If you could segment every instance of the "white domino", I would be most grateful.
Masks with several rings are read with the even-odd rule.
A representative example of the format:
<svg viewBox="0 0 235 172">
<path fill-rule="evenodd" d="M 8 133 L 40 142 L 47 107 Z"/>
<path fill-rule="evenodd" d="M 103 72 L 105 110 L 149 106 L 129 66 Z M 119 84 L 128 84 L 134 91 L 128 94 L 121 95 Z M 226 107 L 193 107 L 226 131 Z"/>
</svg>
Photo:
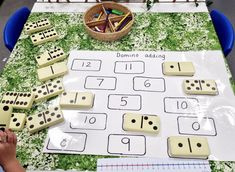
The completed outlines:
<svg viewBox="0 0 235 172">
<path fill-rule="evenodd" d="M 65 92 L 61 95 L 60 102 L 60 106 L 66 108 L 83 108 L 88 109 L 93 107 L 94 98 L 94 94 L 93 94 L 90 92 Z"/>
<path fill-rule="evenodd" d="M 33 44 L 36 45 L 42 44 L 49 41 L 53 41 L 59 38 L 59 36 L 54 28 L 50 28 L 52 29 L 48 29 L 44 31 L 37 33 L 34 34 L 30 36 L 31 39 Z"/>
<path fill-rule="evenodd" d="M 30 133 L 31 134 L 41 130 L 49 127 L 60 123 L 64 121 L 63 115 L 62 112 L 59 107 L 52 107 L 54 108 L 49 108 L 49 109 L 39 113 L 38 114 L 27 117 L 26 122 L 27 127 Z"/>
<path fill-rule="evenodd" d="M 146 132 L 156 134 L 159 132 L 160 128 L 160 121 L 159 116 L 155 115 L 146 115 L 131 113 L 125 113 L 123 117 L 123 129 L 126 131 L 133 131 Z"/>
<path fill-rule="evenodd" d="M 163 73 L 164 75 L 175 76 L 193 76 L 195 72 L 195 70 L 192 62 L 164 62 L 163 65 Z"/>
<path fill-rule="evenodd" d="M 36 94 L 35 95 L 35 102 L 37 102 L 51 98 L 60 94 L 64 91 L 64 89 L 61 79 L 55 79 L 55 80 L 48 82 L 40 86 L 36 87 L 32 89 L 32 93 Z"/>
<path fill-rule="evenodd" d="M 43 67 L 47 66 L 64 59 L 66 56 L 66 55 L 62 49 L 62 48 L 57 47 L 59 48 L 55 48 L 51 49 L 50 50 L 45 52 L 39 56 L 36 57 L 36 60 L 39 66 L 39 67 Z"/>
<path fill-rule="evenodd" d="M 24 127 L 26 119 L 26 114 L 22 113 L 12 113 L 11 118 L 11 119 L 10 123 L 9 128 L 15 131 L 21 131 Z"/>
<path fill-rule="evenodd" d="M 25 24 L 25 28 L 24 28 L 26 33 L 28 34 L 32 34 L 32 33 L 40 31 L 51 28 L 52 26 L 49 20 L 47 19 L 43 19 L 33 22 L 28 22 Z"/>
<path fill-rule="evenodd" d="M 67 66 L 65 62 L 58 62 L 60 63 L 56 63 L 52 65 L 37 69 L 38 77 L 40 81 L 46 81 L 50 79 L 54 79 L 55 78 L 63 75 L 67 73 L 68 71 L 68 70 Z"/>
<path fill-rule="evenodd" d="M 12 114 L 13 107 L 8 105 L 0 104 L 0 130 L 1 130 L 5 131 L 4 130 L 9 128 L 10 121 L 11 117 L 11 112 Z"/>
<path fill-rule="evenodd" d="M 32 106 L 35 96 L 33 93 L 27 92 L 12 92 L 8 91 L 10 92 L 6 92 L 3 97 L 1 103 L 4 104 L 13 106 L 13 108 L 20 109 L 30 109 Z"/>
<path fill-rule="evenodd" d="M 186 94 L 207 95 L 216 95 L 218 94 L 218 90 L 216 84 L 217 83 L 213 80 L 184 80 L 183 83 L 183 88 Z"/>
<path fill-rule="evenodd" d="M 210 151 L 208 143 L 206 138 L 202 137 L 198 137 L 194 136 L 190 137 L 180 136 L 172 136 L 168 138 L 168 153 L 170 157 L 183 158 L 190 158 L 207 159 L 210 154 Z"/>
</svg>

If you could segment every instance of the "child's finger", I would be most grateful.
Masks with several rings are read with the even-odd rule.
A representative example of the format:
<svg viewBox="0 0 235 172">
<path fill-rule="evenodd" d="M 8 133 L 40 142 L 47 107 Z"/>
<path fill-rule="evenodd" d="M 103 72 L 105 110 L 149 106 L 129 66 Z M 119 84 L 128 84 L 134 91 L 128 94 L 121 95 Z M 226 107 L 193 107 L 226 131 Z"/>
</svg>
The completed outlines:
<svg viewBox="0 0 235 172">
<path fill-rule="evenodd" d="M 9 131 L 11 130 L 6 130 L 7 136 L 7 142 L 9 143 L 13 143 L 13 132 Z"/>
<path fill-rule="evenodd" d="M 16 146 L 17 142 L 17 137 L 15 133 L 13 133 L 13 142 Z"/>
<path fill-rule="evenodd" d="M 0 142 L 4 142 L 3 143 L 7 141 L 7 134 L 5 132 L 1 131 L 0 132 Z"/>
<path fill-rule="evenodd" d="M 0 130 L 0 142 L 2 142 L 2 138 L 4 135 L 3 136 L 3 131 Z"/>
</svg>

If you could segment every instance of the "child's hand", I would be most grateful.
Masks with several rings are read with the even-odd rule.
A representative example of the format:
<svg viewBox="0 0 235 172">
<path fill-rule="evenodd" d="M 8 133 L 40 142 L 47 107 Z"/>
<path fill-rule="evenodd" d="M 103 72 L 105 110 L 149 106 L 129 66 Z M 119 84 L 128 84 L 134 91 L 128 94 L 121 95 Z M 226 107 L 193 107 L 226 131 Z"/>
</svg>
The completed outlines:
<svg viewBox="0 0 235 172">
<path fill-rule="evenodd" d="M 7 130 L 4 132 L 0 130 L 0 165 L 2 165 L 4 169 L 5 172 L 23 172 L 25 171 L 21 166 L 19 162 L 16 158 L 16 148 L 17 140 L 16 136 L 12 131 L 8 130 Z"/>
<path fill-rule="evenodd" d="M 6 132 L 0 131 L 0 163 L 3 167 L 4 166 L 9 163 L 16 160 L 16 145 L 17 141 L 16 136 L 14 133 L 9 130 L 4 131 Z"/>
</svg>

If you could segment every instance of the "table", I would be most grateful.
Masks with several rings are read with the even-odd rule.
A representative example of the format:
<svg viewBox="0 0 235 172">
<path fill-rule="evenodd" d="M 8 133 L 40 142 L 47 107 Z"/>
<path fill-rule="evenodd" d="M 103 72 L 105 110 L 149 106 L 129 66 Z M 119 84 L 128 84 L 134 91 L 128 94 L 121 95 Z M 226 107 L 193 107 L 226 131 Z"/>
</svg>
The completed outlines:
<svg viewBox="0 0 235 172">
<path fill-rule="evenodd" d="M 164 50 L 180 51 L 191 50 L 220 50 L 220 46 L 206 7 L 204 3 L 200 3 L 199 8 L 191 8 L 195 6 L 195 3 L 167 4 L 156 4 L 151 10 L 159 13 L 140 13 L 145 11 L 145 4 L 125 4 L 134 11 L 136 17 L 134 26 L 130 34 L 121 40 L 113 43 L 100 42 L 89 37 L 85 32 L 82 22 L 82 12 L 94 4 L 87 4 L 75 3 L 71 4 L 61 3 L 57 4 L 51 3 L 35 3 L 30 16 L 29 21 L 36 20 L 42 18 L 49 18 L 56 27 L 61 39 L 55 42 L 48 43 L 38 46 L 33 46 L 28 36 L 23 32 L 4 69 L 0 76 L 0 92 L 2 93 L 8 90 L 23 91 L 30 91 L 31 87 L 42 84 L 37 80 L 35 55 L 39 54 L 51 47 L 55 46 L 59 46 L 63 48 L 66 53 L 73 49 L 90 50 L 141 50 L 139 51 Z M 44 130 L 36 134 L 30 136 L 26 128 L 21 132 L 17 133 L 18 139 L 18 143 L 17 156 L 26 169 L 47 170 L 62 169 L 66 170 L 69 169 L 96 170 L 96 159 L 104 156 L 80 155 L 44 154 L 42 152 L 43 143 L 46 136 L 47 130 Z M 231 162 L 222 162 L 210 161 L 212 171 L 230 171 L 235 167 L 235 163 Z M 28 114 L 32 114 L 46 108 L 51 103 L 51 101 L 39 103 L 34 105 L 32 109 L 24 112 Z"/>
</svg>

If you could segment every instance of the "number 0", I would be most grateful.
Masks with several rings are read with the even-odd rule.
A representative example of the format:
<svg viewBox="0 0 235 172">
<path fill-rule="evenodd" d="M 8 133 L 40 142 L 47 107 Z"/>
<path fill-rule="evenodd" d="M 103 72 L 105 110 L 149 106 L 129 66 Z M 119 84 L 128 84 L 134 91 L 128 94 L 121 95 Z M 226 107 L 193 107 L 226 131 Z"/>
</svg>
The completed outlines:
<svg viewBox="0 0 235 172">
<path fill-rule="evenodd" d="M 183 109 L 187 109 L 188 107 L 188 105 L 186 101 L 182 101 L 182 102 L 177 101 L 177 109 L 181 109 L 179 108 Z"/>
</svg>

